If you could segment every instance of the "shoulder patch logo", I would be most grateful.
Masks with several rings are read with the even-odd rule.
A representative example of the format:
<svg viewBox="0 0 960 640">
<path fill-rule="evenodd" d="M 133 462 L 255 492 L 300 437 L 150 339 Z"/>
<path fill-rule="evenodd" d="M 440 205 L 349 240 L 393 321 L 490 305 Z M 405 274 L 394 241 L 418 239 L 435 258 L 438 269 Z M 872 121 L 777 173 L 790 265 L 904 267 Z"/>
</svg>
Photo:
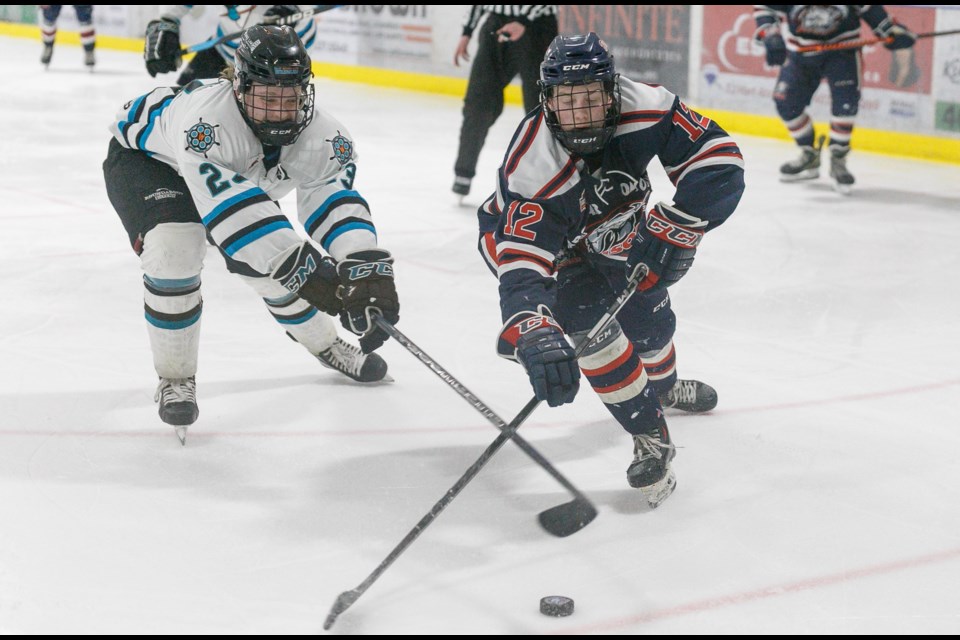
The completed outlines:
<svg viewBox="0 0 960 640">
<path fill-rule="evenodd" d="M 338 129 L 337 135 L 333 138 L 324 140 L 331 143 L 334 155 L 329 158 L 336 159 L 342 167 L 352 159 L 353 147 L 352 142 L 341 134 Z"/>
<path fill-rule="evenodd" d="M 186 135 L 186 149 L 199 153 L 207 157 L 207 152 L 211 150 L 214 146 L 221 144 L 216 139 L 216 129 L 220 125 L 212 125 L 208 123 L 204 123 L 200 117 L 200 121 L 185 131 Z"/>
</svg>

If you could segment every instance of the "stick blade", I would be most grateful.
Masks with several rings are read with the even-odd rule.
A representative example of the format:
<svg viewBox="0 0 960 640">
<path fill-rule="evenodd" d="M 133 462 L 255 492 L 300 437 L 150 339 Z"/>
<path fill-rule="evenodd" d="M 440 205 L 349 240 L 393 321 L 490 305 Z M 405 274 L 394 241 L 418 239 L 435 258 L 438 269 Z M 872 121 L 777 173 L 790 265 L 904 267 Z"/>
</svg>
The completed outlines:
<svg viewBox="0 0 960 640">
<path fill-rule="evenodd" d="M 555 506 L 540 513 L 538 517 L 541 526 L 549 533 L 558 537 L 566 537 L 582 529 L 595 519 L 598 513 L 593 504 L 583 499 L 576 499 L 570 502 Z"/>
<path fill-rule="evenodd" d="M 323 625 L 324 630 L 329 630 L 337 620 L 338 616 L 349 608 L 359 597 L 361 593 L 355 590 L 345 591 L 338 596 L 327 617 Z"/>
</svg>

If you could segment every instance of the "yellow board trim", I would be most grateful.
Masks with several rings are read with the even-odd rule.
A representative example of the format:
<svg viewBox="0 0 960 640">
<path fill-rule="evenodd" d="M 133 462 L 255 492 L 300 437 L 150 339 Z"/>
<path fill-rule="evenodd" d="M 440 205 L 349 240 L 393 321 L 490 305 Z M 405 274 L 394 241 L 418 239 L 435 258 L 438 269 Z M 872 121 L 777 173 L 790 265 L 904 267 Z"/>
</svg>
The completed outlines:
<svg viewBox="0 0 960 640">
<path fill-rule="evenodd" d="M 317 76 L 335 80 L 460 97 L 465 96 L 467 81 L 463 79 L 369 67 L 319 62 L 313 62 L 313 70 Z M 853 148 L 901 157 L 911 157 L 960 164 L 960 140 L 943 137 L 879 130 L 856 127 L 851 140 Z M 785 140 L 790 140 L 782 121 L 776 117 L 708 109 L 697 109 L 700 113 L 715 120 L 728 131 Z M 137 52 L 143 52 L 143 39 L 97 35 L 97 46 L 107 49 Z M 0 22 L 0 35 L 29 38 L 40 40 L 39 26 Z M 522 93 L 519 87 L 512 85 L 505 90 L 505 102 L 522 106 Z M 57 33 L 57 43 L 80 46 L 79 33 L 62 31 Z M 828 131 L 828 123 L 817 123 L 817 128 Z"/>
</svg>

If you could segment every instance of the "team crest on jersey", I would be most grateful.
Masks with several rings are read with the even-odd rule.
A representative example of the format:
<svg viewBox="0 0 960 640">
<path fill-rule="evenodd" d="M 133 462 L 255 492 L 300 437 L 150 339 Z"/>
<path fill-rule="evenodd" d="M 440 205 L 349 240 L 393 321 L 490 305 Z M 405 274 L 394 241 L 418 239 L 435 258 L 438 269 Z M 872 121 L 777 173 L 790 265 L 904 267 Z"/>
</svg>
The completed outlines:
<svg viewBox="0 0 960 640">
<path fill-rule="evenodd" d="M 200 121 L 189 129 L 185 131 L 186 135 L 187 149 L 197 152 L 207 157 L 207 153 L 215 146 L 221 144 L 216 139 L 216 130 L 219 126 L 203 122 L 201 117 Z"/>
<path fill-rule="evenodd" d="M 332 146 L 334 155 L 329 158 L 336 159 L 342 167 L 352 159 L 353 150 L 353 146 L 351 141 L 345 137 L 338 131 L 337 135 L 331 139 L 324 140 L 330 142 Z"/>
</svg>

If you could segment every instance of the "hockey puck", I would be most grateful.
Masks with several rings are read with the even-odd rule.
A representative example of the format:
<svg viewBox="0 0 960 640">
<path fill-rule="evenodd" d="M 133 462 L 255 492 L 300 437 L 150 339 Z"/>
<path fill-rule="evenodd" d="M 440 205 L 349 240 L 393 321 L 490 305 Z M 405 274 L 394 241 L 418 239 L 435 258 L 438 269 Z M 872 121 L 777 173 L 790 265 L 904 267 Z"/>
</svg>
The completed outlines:
<svg viewBox="0 0 960 640">
<path fill-rule="evenodd" d="M 574 603 L 573 599 L 563 596 L 547 596 L 540 599 L 540 612 L 545 615 L 557 617 L 563 617 L 571 615 L 574 611 Z"/>
</svg>

